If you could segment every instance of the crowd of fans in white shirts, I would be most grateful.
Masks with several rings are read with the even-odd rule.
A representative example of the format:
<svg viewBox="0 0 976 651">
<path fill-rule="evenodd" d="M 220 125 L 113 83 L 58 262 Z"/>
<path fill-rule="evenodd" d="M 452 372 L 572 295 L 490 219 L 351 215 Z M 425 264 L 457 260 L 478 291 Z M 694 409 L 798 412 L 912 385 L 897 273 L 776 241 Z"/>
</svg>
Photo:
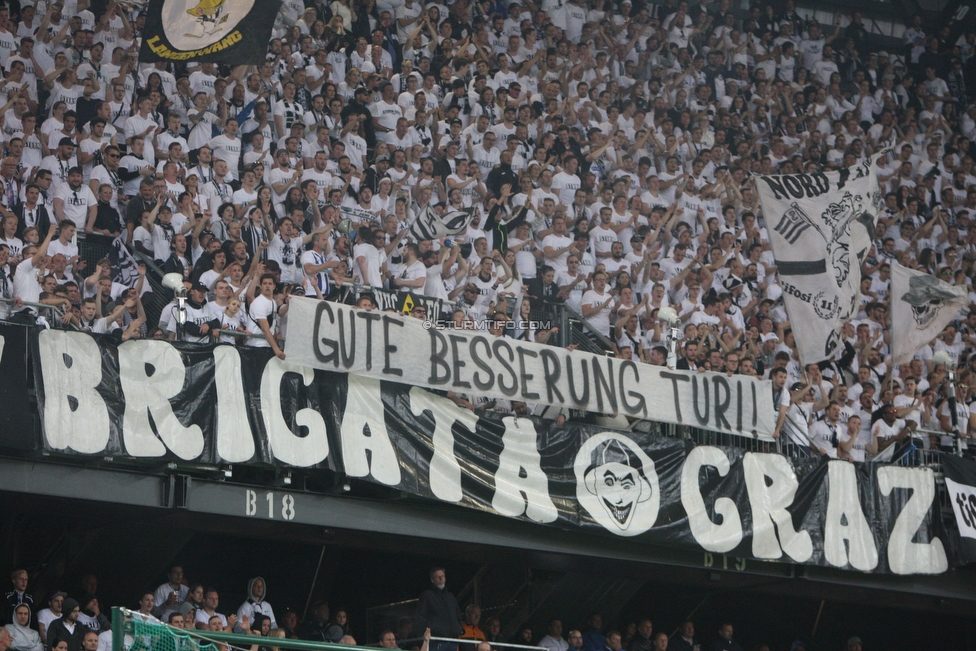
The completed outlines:
<svg viewBox="0 0 976 651">
<path fill-rule="evenodd" d="M 816 452 L 860 461 L 914 435 L 921 446 L 951 448 L 954 437 L 912 433 L 949 428 L 942 373 L 931 364 L 933 351 L 947 350 L 961 367 L 959 417 L 963 438 L 975 435 L 968 364 L 976 364 L 976 313 L 964 314 L 909 365 L 890 368 L 887 305 L 892 261 L 970 287 L 976 253 L 976 144 L 976 31 L 957 35 L 912 16 L 897 47 L 879 50 L 857 10 L 824 26 L 789 1 L 738 7 L 727 0 L 706 3 L 583 0 L 421 2 L 417 0 L 284 1 L 279 11 L 264 64 L 142 63 L 137 59 L 145 18 L 138 5 L 112 0 L 24 1 L 0 8 L 0 116 L 4 154 L 0 176 L 0 289 L 5 317 L 35 316 L 38 302 L 60 308 L 64 325 L 120 336 L 174 338 L 178 332 L 170 305 L 156 323 L 147 319 L 145 264 L 128 285 L 116 282 L 108 259 L 87 266 L 76 242 L 117 239 L 167 273 L 182 273 L 188 290 L 186 340 L 268 346 L 282 359 L 289 299 L 297 294 L 375 307 L 370 291 L 403 291 L 443 301 L 442 317 L 535 342 L 549 341 L 553 324 L 528 319 L 560 306 L 582 315 L 588 332 L 619 356 L 663 366 L 668 353 L 656 310 L 671 305 L 681 320 L 680 367 L 770 378 L 783 426 L 790 403 L 804 410 Z M 863 273 L 861 312 L 845 328 L 845 344 L 833 362 L 803 369 L 798 360 L 754 183 L 759 174 L 819 171 L 854 166 L 885 147 L 893 150 L 877 167 L 886 202 Z M 416 240 L 408 233 L 412 218 L 429 207 L 439 213 L 472 209 L 475 216 L 464 232 L 436 240 Z"/>
</svg>

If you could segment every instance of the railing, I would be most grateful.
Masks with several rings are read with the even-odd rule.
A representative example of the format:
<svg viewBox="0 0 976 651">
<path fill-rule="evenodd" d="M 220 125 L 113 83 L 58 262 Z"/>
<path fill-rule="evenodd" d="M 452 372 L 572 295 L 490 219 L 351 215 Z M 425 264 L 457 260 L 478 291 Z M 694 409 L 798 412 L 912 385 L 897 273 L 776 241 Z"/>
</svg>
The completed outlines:
<svg viewBox="0 0 976 651">
<path fill-rule="evenodd" d="M 64 315 L 64 311 L 57 306 L 34 302 L 22 301 L 0 297 L 0 304 L 4 304 L 12 306 L 18 310 L 22 308 L 27 308 L 49 312 L 54 326 L 59 325 Z"/>
<path fill-rule="evenodd" d="M 222 329 L 212 331 L 217 334 L 236 337 L 249 338 L 264 338 L 264 333 L 246 333 L 234 330 Z"/>
<path fill-rule="evenodd" d="M 376 606 L 367 609 L 366 620 L 366 628 L 369 639 L 377 639 L 382 631 L 387 629 L 397 631 L 400 618 L 408 618 L 412 622 L 419 599 L 415 598 Z M 400 643 L 407 641 L 398 639 Z"/>
<path fill-rule="evenodd" d="M 227 650 L 247 650 L 256 644 L 277 649 L 289 649 L 299 651 L 349 651 L 350 646 L 338 643 L 320 642 L 283 638 L 274 638 L 245 634 L 218 632 L 173 627 L 154 618 L 125 608 L 113 607 L 111 620 L 112 624 L 112 651 L 127 651 L 124 647 L 126 636 L 131 636 L 131 628 L 133 620 L 141 621 L 168 632 L 177 638 L 188 642 L 192 639 L 200 643 L 212 643 L 215 647 L 226 646 Z M 141 651 L 175 651 L 172 646 L 167 647 L 166 641 L 158 634 L 139 641 Z M 357 645 L 353 648 L 369 651 L 386 651 L 375 647 Z M 196 648 L 190 644 L 178 646 L 183 649 Z"/>
<path fill-rule="evenodd" d="M 475 645 L 479 643 L 479 640 L 471 639 L 436 637 L 433 636 L 429 639 L 433 642 L 443 642 L 470 645 Z M 546 647 L 509 643 L 491 642 L 491 648 L 500 647 L 504 648 L 525 649 L 535 651 L 542 649 L 546 649 Z"/>
<path fill-rule="evenodd" d="M 168 302 L 169 293 L 161 284 L 163 273 L 154 260 L 136 250 L 129 249 L 133 256 L 140 264 L 145 264 L 147 268 L 146 280 L 152 289 L 152 299 L 143 303 L 147 318 L 147 325 L 151 328 L 157 325 L 163 309 Z M 86 262 L 86 272 L 92 270 L 98 261 L 104 259 L 111 259 L 113 248 L 111 241 L 101 237 L 85 238 L 83 233 L 78 233 L 77 242 L 80 257 Z"/>
<path fill-rule="evenodd" d="M 158 324 L 162 311 L 169 302 L 170 292 L 162 286 L 163 271 L 156 265 L 155 261 L 138 251 L 133 251 L 134 258 L 141 264 L 145 264 L 147 268 L 146 280 L 152 289 L 152 294 L 153 298 L 148 304 L 144 303 L 143 307 L 146 312 L 148 323 Z"/>
<path fill-rule="evenodd" d="M 579 350 L 601 355 L 611 354 L 614 349 L 613 343 L 604 335 L 593 328 L 586 318 L 565 305 L 552 305 L 554 312 L 558 317 L 560 322 L 560 331 L 564 333 L 562 346 L 576 345 Z"/>
</svg>

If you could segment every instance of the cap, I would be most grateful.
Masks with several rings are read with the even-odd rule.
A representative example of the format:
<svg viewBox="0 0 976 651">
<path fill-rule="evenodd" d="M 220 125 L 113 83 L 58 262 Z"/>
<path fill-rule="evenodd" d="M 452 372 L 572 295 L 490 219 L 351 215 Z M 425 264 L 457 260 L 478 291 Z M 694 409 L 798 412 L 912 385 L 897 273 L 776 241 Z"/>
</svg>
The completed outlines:
<svg viewBox="0 0 976 651">
<path fill-rule="evenodd" d="M 890 58 L 889 52 L 885 51 L 879 51 L 878 53 L 878 57 L 881 58 Z"/>
<path fill-rule="evenodd" d="M 850 646 L 856 644 L 863 644 L 861 638 L 857 636 L 852 636 L 854 637 L 849 638 L 846 645 Z"/>
<path fill-rule="evenodd" d="M 74 147 L 77 145 L 73 139 L 67 137 L 63 137 L 59 142 L 59 146 L 70 146 Z"/>
<path fill-rule="evenodd" d="M 47 597 L 47 601 L 51 601 L 59 596 L 64 598 L 68 596 L 66 592 L 58 590 L 51 592 Z"/>
<path fill-rule="evenodd" d="M 195 608 L 191 602 L 185 602 L 181 604 L 178 610 L 181 615 L 185 617 L 189 614 L 189 612 L 195 609 Z"/>
<path fill-rule="evenodd" d="M 69 613 L 79 606 L 78 602 L 72 598 L 68 597 L 63 600 L 62 606 L 62 613 Z"/>
<path fill-rule="evenodd" d="M 200 291 L 207 292 L 209 291 L 206 285 L 199 281 L 193 283 L 191 287 L 191 291 Z"/>
</svg>

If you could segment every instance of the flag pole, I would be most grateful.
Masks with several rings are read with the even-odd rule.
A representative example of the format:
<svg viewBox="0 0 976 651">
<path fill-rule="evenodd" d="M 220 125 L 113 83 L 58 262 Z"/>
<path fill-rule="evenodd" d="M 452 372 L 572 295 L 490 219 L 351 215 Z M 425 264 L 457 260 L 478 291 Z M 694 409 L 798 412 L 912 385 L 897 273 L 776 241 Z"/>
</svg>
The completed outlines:
<svg viewBox="0 0 976 651">
<path fill-rule="evenodd" d="M 891 354 L 891 366 L 888 370 L 889 376 L 889 389 L 892 393 L 892 404 L 894 404 L 893 386 L 894 382 L 894 363 L 893 346 L 889 351 Z M 888 298 L 889 302 L 888 317 L 888 327 L 889 335 L 893 330 L 893 311 L 891 308 L 892 304 L 891 297 L 892 299 L 891 284 L 889 281 L 889 293 Z"/>
</svg>

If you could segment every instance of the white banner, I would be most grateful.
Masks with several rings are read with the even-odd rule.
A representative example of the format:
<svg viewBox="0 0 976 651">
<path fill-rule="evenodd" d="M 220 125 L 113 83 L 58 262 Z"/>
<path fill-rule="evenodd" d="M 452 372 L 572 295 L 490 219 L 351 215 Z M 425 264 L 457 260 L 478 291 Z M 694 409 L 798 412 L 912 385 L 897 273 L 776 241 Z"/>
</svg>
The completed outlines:
<svg viewBox="0 0 976 651">
<path fill-rule="evenodd" d="M 916 352 L 937 336 L 968 304 L 967 287 L 950 285 L 931 275 L 906 268 L 894 261 L 891 265 L 891 299 L 893 362 L 897 365 L 909 362 Z"/>
<path fill-rule="evenodd" d="M 369 312 L 330 302 L 295 297 L 290 303 L 285 354 L 290 363 L 433 389 L 531 403 L 687 425 L 772 441 L 775 422 L 771 385 L 765 381 L 719 373 L 678 371 L 619 359 L 488 335 L 484 331 L 439 329 L 435 323 L 389 313 Z"/>
<path fill-rule="evenodd" d="M 871 237 L 883 204 L 875 170 L 876 160 L 888 154 L 886 150 L 872 159 L 854 167 L 827 173 L 763 176 L 757 185 L 786 307 L 802 364 L 810 364 L 833 358 L 841 342 L 840 327 L 857 313 L 860 293 L 861 265 L 871 246 Z"/>
<path fill-rule="evenodd" d="M 976 519 L 975 515 L 976 511 L 972 505 L 976 505 L 976 487 L 956 482 L 946 476 L 945 481 L 947 491 L 950 497 L 960 535 L 967 538 L 976 539 Z"/>
</svg>

